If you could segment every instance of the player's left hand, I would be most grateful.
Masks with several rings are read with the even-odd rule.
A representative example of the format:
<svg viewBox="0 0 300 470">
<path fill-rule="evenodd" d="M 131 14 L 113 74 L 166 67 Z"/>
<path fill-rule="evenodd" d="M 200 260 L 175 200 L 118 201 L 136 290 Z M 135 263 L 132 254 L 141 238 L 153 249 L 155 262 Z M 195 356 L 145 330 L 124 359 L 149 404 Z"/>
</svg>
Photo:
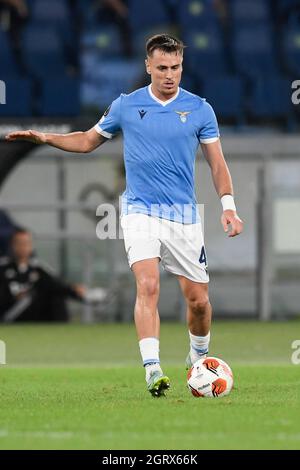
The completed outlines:
<svg viewBox="0 0 300 470">
<path fill-rule="evenodd" d="M 225 233 L 229 233 L 229 237 L 233 237 L 240 234 L 243 230 L 243 221 L 242 221 L 234 210 L 224 210 L 221 217 L 221 222 L 223 226 Z M 229 230 L 229 225 L 231 226 L 231 230 Z"/>
</svg>

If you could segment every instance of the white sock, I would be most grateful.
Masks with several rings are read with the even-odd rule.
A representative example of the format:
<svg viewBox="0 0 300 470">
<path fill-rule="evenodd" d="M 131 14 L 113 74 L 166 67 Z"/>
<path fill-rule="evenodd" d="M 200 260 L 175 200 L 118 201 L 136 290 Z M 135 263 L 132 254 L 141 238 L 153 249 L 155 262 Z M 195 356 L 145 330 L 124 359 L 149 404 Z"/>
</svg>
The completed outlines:
<svg viewBox="0 0 300 470">
<path fill-rule="evenodd" d="M 206 355 L 207 355 L 209 347 L 210 337 L 210 332 L 205 336 L 196 336 L 189 332 L 190 342 L 190 353 L 191 359 L 193 363 L 195 362 L 202 357 Z"/>
<path fill-rule="evenodd" d="M 151 373 L 156 370 L 161 371 L 160 365 L 159 354 L 159 339 L 152 337 L 148 337 L 150 338 L 145 338 L 139 341 L 140 352 L 142 357 L 143 364 L 145 368 L 146 374 L 146 381 L 147 381 Z"/>
<path fill-rule="evenodd" d="M 154 372 L 158 372 L 162 373 L 162 370 L 159 363 L 152 363 L 154 364 L 149 364 L 145 366 L 145 372 L 146 374 L 145 379 L 147 383 L 149 379 L 151 374 Z"/>
</svg>

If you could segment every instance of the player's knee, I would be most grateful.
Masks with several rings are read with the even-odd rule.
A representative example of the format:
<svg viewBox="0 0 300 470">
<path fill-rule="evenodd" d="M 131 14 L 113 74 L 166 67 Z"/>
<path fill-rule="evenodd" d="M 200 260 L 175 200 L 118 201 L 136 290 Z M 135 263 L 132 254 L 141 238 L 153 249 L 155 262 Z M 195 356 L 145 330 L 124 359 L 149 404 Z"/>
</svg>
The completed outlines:
<svg viewBox="0 0 300 470">
<path fill-rule="evenodd" d="M 139 296 L 145 296 L 149 297 L 158 296 L 159 290 L 159 281 L 157 277 L 155 276 L 144 276 L 137 280 L 137 292 Z"/>
<path fill-rule="evenodd" d="M 205 316 L 207 312 L 207 310 L 210 304 L 208 295 L 200 295 L 202 296 L 192 297 L 188 299 L 188 304 L 193 313 L 198 316 Z"/>
</svg>

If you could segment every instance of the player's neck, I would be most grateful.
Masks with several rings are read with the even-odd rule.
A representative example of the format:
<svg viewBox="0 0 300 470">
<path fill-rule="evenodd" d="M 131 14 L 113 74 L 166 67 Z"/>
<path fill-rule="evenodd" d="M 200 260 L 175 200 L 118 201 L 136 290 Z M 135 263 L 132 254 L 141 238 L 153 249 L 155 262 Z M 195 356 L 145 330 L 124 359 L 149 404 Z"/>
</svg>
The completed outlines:
<svg viewBox="0 0 300 470">
<path fill-rule="evenodd" d="M 178 94 L 178 86 L 173 94 L 164 94 L 162 93 L 154 87 L 152 83 L 151 82 L 150 86 L 152 93 L 155 97 L 161 101 L 168 101 L 174 97 Z"/>
</svg>

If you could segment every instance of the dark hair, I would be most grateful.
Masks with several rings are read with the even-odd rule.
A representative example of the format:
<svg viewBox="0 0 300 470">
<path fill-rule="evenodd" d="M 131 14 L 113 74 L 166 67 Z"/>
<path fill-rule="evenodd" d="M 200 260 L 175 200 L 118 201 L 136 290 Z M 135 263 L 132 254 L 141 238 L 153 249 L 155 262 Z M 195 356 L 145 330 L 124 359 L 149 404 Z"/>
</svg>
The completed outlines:
<svg viewBox="0 0 300 470">
<path fill-rule="evenodd" d="M 154 50 L 158 49 L 166 53 L 178 53 L 183 55 L 183 51 L 185 47 L 182 41 L 173 36 L 166 34 L 159 34 L 151 37 L 147 40 L 146 45 L 146 52 L 147 56 L 151 56 L 153 54 Z"/>
<path fill-rule="evenodd" d="M 20 234 L 31 234 L 30 230 L 26 229 L 25 227 L 17 226 L 12 233 L 10 238 L 10 242 L 13 242 L 14 238 Z"/>
</svg>

